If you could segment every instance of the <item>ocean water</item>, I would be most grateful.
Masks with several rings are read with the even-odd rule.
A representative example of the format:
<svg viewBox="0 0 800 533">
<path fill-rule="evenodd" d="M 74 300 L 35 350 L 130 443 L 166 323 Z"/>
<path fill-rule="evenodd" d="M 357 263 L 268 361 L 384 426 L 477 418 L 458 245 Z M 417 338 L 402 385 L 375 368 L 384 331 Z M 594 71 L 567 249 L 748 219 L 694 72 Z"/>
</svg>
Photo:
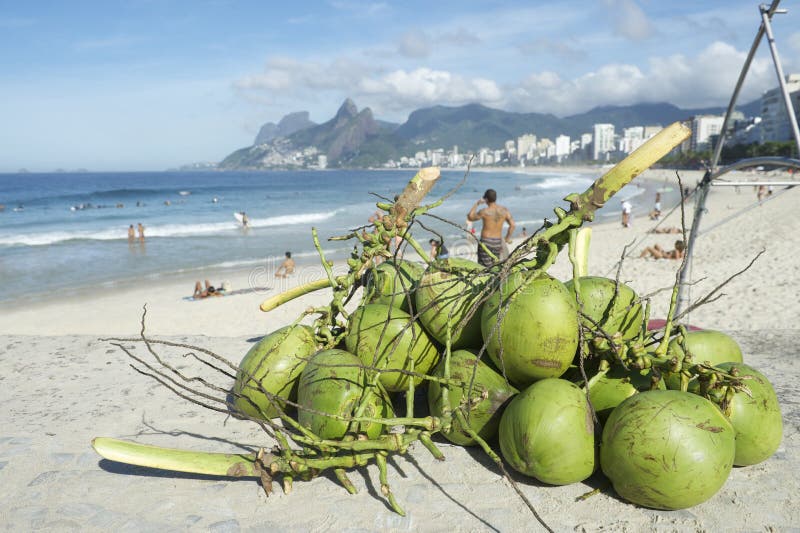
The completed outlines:
<svg viewBox="0 0 800 533">
<path fill-rule="evenodd" d="M 326 240 L 366 224 L 380 196 L 389 198 L 401 191 L 414 172 L 408 171 L 332 171 L 0 174 L 0 246 L 0 300 L 40 295 L 60 290 L 150 280 L 174 273 L 196 272 L 199 280 L 211 269 L 246 268 L 280 260 L 288 249 L 300 262 L 317 260 L 310 228 L 318 229 L 323 249 L 335 259 L 343 257 L 353 245 Z M 433 213 L 463 225 L 467 211 L 488 187 L 498 190 L 498 202 L 510 208 L 520 230 L 525 225 L 530 233 L 537 228 L 567 193 L 583 191 L 591 182 L 591 176 L 565 172 L 526 174 L 510 171 L 470 173 L 463 185 Z M 428 199 L 436 199 L 455 187 L 464 178 L 464 172 L 445 171 Z M 421 222 L 442 234 L 450 242 L 458 237 L 458 229 L 429 217 Z M 145 241 L 128 243 L 127 228 L 140 222 L 145 228 Z M 232 214 L 245 210 L 251 226 L 243 230 Z M 420 228 L 414 234 L 425 244 L 431 234 Z"/>
</svg>

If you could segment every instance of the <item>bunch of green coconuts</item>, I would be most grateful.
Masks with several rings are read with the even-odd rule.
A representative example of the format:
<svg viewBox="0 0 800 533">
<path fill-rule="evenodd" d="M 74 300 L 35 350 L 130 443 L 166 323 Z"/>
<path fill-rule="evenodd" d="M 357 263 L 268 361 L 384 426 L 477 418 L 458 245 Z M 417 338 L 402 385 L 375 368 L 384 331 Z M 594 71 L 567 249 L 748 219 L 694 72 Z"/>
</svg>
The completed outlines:
<svg viewBox="0 0 800 533">
<path fill-rule="evenodd" d="M 517 269 L 500 276 L 467 259 L 451 258 L 425 264 L 402 260 L 387 261 L 371 269 L 360 305 L 349 315 L 346 331 L 338 345 L 324 350 L 318 332 L 306 325 L 286 326 L 264 337 L 242 359 L 233 390 L 234 404 L 240 415 L 258 420 L 288 415 L 320 439 L 375 439 L 398 428 L 380 421 L 404 419 L 433 420 L 428 426 L 456 445 L 471 446 L 482 440 L 499 449 L 505 462 L 519 472 L 553 486 L 581 482 L 600 469 L 622 498 L 639 505 L 660 509 L 685 509 L 711 498 L 724 484 L 733 466 L 754 465 L 771 457 L 782 441 L 782 419 L 776 395 L 767 378 L 745 362 L 737 342 L 721 331 L 681 329 L 664 339 L 664 330 L 648 330 L 642 303 L 630 287 L 613 279 L 585 276 L 562 282 L 537 269 Z M 428 413 L 402 412 L 402 397 L 426 395 Z"/>
</svg>

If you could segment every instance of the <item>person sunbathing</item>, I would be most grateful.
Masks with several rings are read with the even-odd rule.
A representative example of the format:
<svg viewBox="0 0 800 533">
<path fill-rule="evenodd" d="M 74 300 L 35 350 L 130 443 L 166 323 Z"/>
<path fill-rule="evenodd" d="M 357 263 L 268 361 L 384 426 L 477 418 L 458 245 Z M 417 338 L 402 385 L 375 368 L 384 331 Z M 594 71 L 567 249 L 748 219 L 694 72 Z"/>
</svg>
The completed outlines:
<svg viewBox="0 0 800 533">
<path fill-rule="evenodd" d="M 682 233 L 682 229 L 672 226 L 674 227 L 659 228 L 655 228 L 648 231 L 648 233 L 667 234 L 677 234 Z"/>
<path fill-rule="evenodd" d="M 643 258 L 651 257 L 655 259 L 682 259 L 685 254 L 685 243 L 681 240 L 677 240 L 675 243 L 675 248 L 669 251 L 665 250 L 657 244 L 651 247 L 646 247 L 638 257 Z"/>
<path fill-rule="evenodd" d="M 200 299 L 212 296 L 223 296 L 223 291 L 214 287 L 208 280 L 205 280 L 205 289 L 199 280 L 196 282 L 194 290 L 193 298 Z"/>
</svg>

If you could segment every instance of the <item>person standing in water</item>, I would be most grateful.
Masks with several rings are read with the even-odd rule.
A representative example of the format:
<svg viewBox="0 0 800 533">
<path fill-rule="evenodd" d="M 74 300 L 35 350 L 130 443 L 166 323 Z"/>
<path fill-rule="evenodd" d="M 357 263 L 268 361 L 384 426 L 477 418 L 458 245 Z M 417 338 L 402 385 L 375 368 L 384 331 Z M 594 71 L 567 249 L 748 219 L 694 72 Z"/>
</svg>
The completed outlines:
<svg viewBox="0 0 800 533">
<path fill-rule="evenodd" d="M 130 224 L 127 232 L 128 238 L 129 243 L 132 243 L 135 239 L 135 232 L 133 224 Z"/>
<path fill-rule="evenodd" d="M 515 226 L 514 220 L 509 210 L 503 206 L 496 203 L 497 195 L 496 191 L 492 189 L 487 189 L 482 198 L 475 202 L 466 219 L 470 221 L 482 221 L 480 240 L 478 247 L 478 262 L 482 265 L 487 267 L 492 265 L 496 261 L 503 258 L 503 241 L 502 232 L 504 224 L 509 225 L 505 237 L 505 242 L 510 244 Z M 487 207 L 478 211 L 478 206 L 485 203 Z M 487 249 L 494 257 L 488 253 Z"/>
<path fill-rule="evenodd" d="M 143 242 L 145 238 L 144 231 L 144 227 L 142 223 L 138 223 L 138 237 L 140 242 Z"/>
</svg>

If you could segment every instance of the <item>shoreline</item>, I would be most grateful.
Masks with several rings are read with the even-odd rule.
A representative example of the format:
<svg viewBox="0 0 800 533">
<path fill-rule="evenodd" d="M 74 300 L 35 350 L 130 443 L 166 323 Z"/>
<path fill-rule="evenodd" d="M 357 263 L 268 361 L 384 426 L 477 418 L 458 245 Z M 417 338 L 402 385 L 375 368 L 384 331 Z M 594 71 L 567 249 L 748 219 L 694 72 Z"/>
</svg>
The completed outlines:
<svg viewBox="0 0 800 533">
<path fill-rule="evenodd" d="M 266 298 L 302 283 L 323 278 L 325 274 L 317 257 L 299 258 L 296 274 L 287 279 L 273 277 L 277 263 L 265 262 L 242 268 L 200 268 L 187 272 L 162 273 L 157 276 L 82 287 L 6 301 L 0 312 L 0 333 L 33 335 L 110 334 L 128 334 L 139 332 L 143 304 L 148 303 L 148 318 L 154 334 L 194 334 L 231 337 L 256 333 L 263 334 L 289 322 L 311 302 L 319 302 L 326 290 L 303 297 L 267 314 L 261 313 L 257 306 Z M 791 302 L 788 312 L 779 312 L 781 297 L 800 275 L 800 266 L 792 254 L 794 243 L 800 247 L 800 239 L 790 223 L 770 229 L 769 220 L 794 220 L 793 191 L 777 195 L 765 206 L 751 208 L 756 195 L 726 187 L 712 190 L 701 230 L 714 229 L 699 238 L 694 256 L 690 295 L 694 299 L 739 270 L 765 246 L 769 250 L 752 269 L 735 280 L 722 292 L 746 295 L 753 314 L 764 312 L 764 318 L 750 319 L 741 312 L 731 313 L 728 304 L 715 303 L 693 314 L 699 322 L 720 320 L 729 329 L 755 329 L 765 326 L 793 329 L 791 310 L 800 305 Z M 638 259 L 643 247 L 658 244 L 667 249 L 672 248 L 676 235 L 646 233 L 657 222 L 646 219 L 652 200 L 643 196 L 642 209 L 634 218 L 632 228 L 622 229 L 619 224 L 617 204 L 612 201 L 590 225 L 593 229 L 590 263 L 590 274 L 614 277 L 623 247 L 634 245 L 619 276 L 643 295 L 673 285 L 677 266 L 676 262 Z M 215 286 L 229 280 L 235 294 L 201 301 L 187 301 L 196 282 L 207 279 Z M 667 180 L 675 186 L 674 171 L 656 170 L 645 173 L 629 186 L 650 188 Z M 561 280 L 571 278 L 571 268 L 563 252 L 550 271 Z M 474 245 L 465 239 L 448 245 L 453 254 L 468 257 L 474 254 Z M 716 229 L 711 228 L 749 205 L 751 209 L 727 225 Z M 680 226 L 680 210 L 675 210 L 660 226 Z M 653 316 L 666 314 L 666 305 L 658 298 L 653 305 Z M 687 202 L 686 223 L 691 224 L 693 204 Z M 344 256 L 332 256 L 338 268 L 344 268 Z M 751 228 L 750 234 L 739 235 L 731 231 L 737 228 Z M 515 245 L 520 243 L 521 223 L 517 228 Z M 695 174 L 683 178 L 692 185 Z M 671 207 L 665 203 L 663 213 L 668 213 Z"/>
</svg>

